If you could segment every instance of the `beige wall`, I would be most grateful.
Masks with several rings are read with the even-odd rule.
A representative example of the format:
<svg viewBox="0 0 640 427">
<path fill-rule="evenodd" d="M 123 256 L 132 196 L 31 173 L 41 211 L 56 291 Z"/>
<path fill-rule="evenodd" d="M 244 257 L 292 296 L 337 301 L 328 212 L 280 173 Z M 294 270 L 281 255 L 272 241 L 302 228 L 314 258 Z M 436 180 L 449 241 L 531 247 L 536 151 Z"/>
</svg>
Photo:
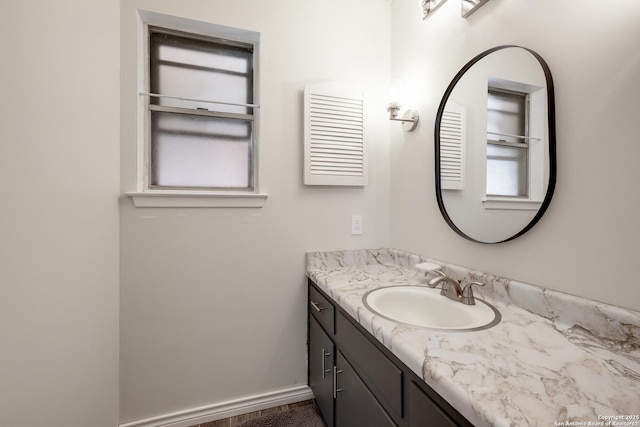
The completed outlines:
<svg viewBox="0 0 640 427">
<path fill-rule="evenodd" d="M 415 88 L 404 103 L 420 110 L 422 121 L 416 133 L 408 135 L 391 128 L 391 226 L 392 246 L 446 261 L 640 311 L 640 287 L 637 282 L 636 268 L 640 235 L 639 159 L 640 111 L 640 3 L 634 0 L 623 0 L 610 3 L 544 0 L 492 0 L 467 19 L 460 18 L 459 1 L 448 0 L 427 22 L 420 19 L 420 7 L 415 0 L 394 0 L 392 11 L 392 76 Z M 552 72 L 556 88 L 558 163 L 557 188 L 549 210 L 533 230 L 515 241 L 496 245 L 482 245 L 463 240 L 448 227 L 439 212 L 434 193 L 433 158 L 433 126 L 438 105 L 445 89 L 459 68 L 474 56 L 487 48 L 502 44 L 517 44 L 533 49 L 543 56 Z"/>
<path fill-rule="evenodd" d="M 126 197 L 121 202 L 121 373 L 121 418 L 124 422 L 289 387 L 306 384 L 306 307 L 304 251 L 375 247 L 389 244 L 389 167 L 388 147 L 389 129 L 386 117 L 386 92 L 379 90 L 389 82 L 389 0 L 328 0 L 309 2 L 292 0 L 140 1 L 122 1 L 122 192 L 135 190 L 135 7 L 143 9 L 260 32 L 262 37 L 260 154 L 262 190 L 270 194 L 263 209 L 136 209 Z M 365 106 L 370 147 L 370 184 L 364 188 L 335 188 L 305 187 L 302 183 L 302 90 L 305 82 L 333 80 L 361 83 L 367 89 Z M 364 232 L 362 236 L 350 235 L 351 214 L 363 214 Z"/>
<path fill-rule="evenodd" d="M 118 420 L 118 290 L 119 90 L 119 4 L 109 0 L 84 1 L 63 0 L 59 1 L 5 1 L 0 8 L 0 50 L 2 57 L 0 73 L 0 193 L 2 200 L 0 212 L 0 426 L 114 427 Z"/>
</svg>

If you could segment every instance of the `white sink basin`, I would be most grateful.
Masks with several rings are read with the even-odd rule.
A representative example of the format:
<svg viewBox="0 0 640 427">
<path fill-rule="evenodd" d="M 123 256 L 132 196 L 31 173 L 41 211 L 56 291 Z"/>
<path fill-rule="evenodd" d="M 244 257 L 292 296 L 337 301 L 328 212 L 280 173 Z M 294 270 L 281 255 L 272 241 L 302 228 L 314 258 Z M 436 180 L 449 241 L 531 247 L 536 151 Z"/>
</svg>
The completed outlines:
<svg viewBox="0 0 640 427">
<path fill-rule="evenodd" d="M 397 322 L 432 329 L 451 331 L 473 331 L 487 329 L 499 323 L 502 318 L 497 309 L 484 301 L 476 298 L 476 305 L 466 305 L 440 295 L 440 290 L 421 286 L 393 286 L 375 289 L 364 295 L 363 302 L 368 309 L 382 317 Z"/>
</svg>

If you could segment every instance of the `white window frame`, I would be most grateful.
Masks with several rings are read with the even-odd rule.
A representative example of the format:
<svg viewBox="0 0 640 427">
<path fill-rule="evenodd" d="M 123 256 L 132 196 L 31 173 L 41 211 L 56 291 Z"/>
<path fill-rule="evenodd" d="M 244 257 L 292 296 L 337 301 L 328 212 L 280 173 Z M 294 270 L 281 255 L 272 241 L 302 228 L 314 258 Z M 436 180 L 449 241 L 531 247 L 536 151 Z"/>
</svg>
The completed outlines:
<svg viewBox="0 0 640 427">
<path fill-rule="evenodd" d="M 132 198 L 135 207 L 263 207 L 267 194 L 259 192 L 259 118 L 260 114 L 259 101 L 259 55 L 260 33 L 228 27 L 189 19 L 176 17 L 138 9 L 137 60 L 138 75 L 137 80 L 138 99 L 137 108 L 137 172 L 136 176 L 137 186 L 136 191 L 126 193 Z M 149 104 L 149 27 L 155 27 L 202 36 L 252 44 L 254 49 L 254 116 L 254 142 L 252 152 L 252 190 L 242 191 L 179 189 L 165 189 L 151 188 L 149 184 L 150 123 Z"/>
</svg>

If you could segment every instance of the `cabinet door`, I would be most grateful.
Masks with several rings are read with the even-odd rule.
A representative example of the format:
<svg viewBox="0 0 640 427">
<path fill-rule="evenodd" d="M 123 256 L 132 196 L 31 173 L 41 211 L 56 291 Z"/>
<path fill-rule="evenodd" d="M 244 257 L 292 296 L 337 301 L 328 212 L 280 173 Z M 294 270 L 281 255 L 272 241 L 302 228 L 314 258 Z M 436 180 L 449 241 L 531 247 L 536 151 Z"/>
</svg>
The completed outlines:
<svg viewBox="0 0 640 427">
<path fill-rule="evenodd" d="M 333 342 L 318 323 L 313 316 L 309 316 L 308 375 L 308 379 L 309 385 L 313 392 L 317 403 L 328 427 L 334 427 L 333 374 L 335 347 Z"/>
<path fill-rule="evenodd" d="M 336 380 L 336 427 L 391 427 L 395 425 L 382 407 L 348 363 L 342 354 L 338 351 L 336 367 L 337 371 Z"/>
<path fill-rule="evenodd" d="M 457 425 L 413 382 L 409 385 L 408 394 L 409 427 L 456 427 Z"/>
<path fill-rule="evenodd" d="M 336 324 L 337 342 L 341 344 L 340 350 L 347 356 L 360 377 L 374 393 L 386 411 L 398 419 L 402 418 L 402 371 L 391 361 L 361 332 L 350 322 L 344 314 L 340 313 L 336 316 Z"/>
</svg>

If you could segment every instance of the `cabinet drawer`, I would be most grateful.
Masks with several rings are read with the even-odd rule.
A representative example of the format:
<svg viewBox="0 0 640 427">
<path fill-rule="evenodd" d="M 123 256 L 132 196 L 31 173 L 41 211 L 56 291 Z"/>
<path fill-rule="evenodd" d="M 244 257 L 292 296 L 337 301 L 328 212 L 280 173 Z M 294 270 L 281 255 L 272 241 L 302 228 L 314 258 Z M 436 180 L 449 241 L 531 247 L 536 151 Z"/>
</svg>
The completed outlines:
<svg viewBox="0 0 640 427">
<path fill-rule="evenodd" d="M 380 399 L 384 407 L 390 412 L 394 412 L 399 417 L 403 417 L 402 406 L 402 371 L 391 361 L 341 313 L 337 313 L 336 326 L 337 341 L 342 344 L 345 354 L 356 371 Z"/>
<path fill-rule="evenodd" d="M 309 293 L 308 297 L 309 301 L 309 311 L 325 329 L 331 336 L 335 333 L 334 322 L 335 322 L 334 317 L 335 310 L 333 304 L 314 287 L 309 283 Z"/>
</svg>

